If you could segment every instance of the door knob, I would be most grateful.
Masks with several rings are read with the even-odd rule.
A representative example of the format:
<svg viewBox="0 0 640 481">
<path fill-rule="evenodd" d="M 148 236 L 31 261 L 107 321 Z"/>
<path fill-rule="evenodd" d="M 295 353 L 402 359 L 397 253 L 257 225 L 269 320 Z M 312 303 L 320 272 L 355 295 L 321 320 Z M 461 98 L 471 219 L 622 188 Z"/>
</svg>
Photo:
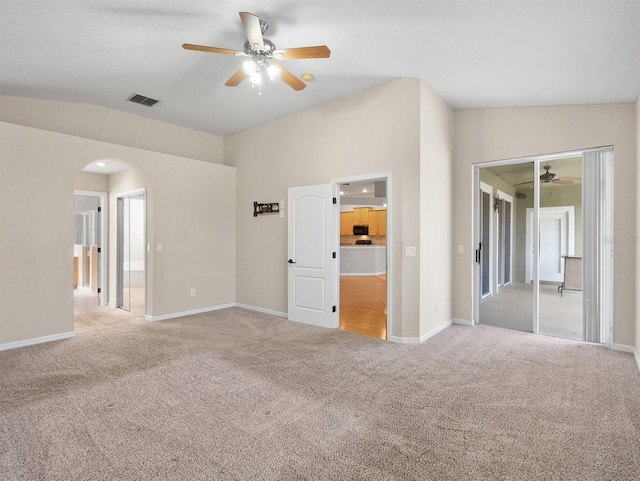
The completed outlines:
<svg viewBox="0 0 640 481">
<path fill-rule="evenodd" d="M 296 262 L 291 259 L 289 259 L 288 262 L 289 264 L 293 264 Z"/>
</svg>

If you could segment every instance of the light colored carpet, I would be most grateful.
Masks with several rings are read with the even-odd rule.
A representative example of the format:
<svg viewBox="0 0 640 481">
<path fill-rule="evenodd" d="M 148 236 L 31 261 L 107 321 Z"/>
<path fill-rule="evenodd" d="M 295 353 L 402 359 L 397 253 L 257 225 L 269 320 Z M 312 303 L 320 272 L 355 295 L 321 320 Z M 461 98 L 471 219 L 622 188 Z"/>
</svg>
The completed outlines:
<svg viewBox="0 0 640 481">
<path fill-rule="evenodd" d="M 76 338 L 0 353 L 0 477 L 4 480 L 246 480 L 250 479 L 521 480 L 637 480 L 640 472 L 640 375 L 631 355 L 591 345 L 485 326 L 452 326 L 420 345 L 401 345 L 334 330 L 321 329 L 237 308 L 152 324 L 121 310 L 97 307 L 88 313 L 78 313 Z"/>
</svg>

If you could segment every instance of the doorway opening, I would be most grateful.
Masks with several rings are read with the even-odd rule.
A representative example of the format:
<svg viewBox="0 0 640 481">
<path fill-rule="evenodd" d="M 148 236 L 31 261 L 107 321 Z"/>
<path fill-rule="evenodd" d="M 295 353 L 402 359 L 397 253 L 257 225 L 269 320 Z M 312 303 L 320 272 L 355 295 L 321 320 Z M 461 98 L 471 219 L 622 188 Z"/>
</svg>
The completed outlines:
<svg viewBox="0 0 640 481">
<path fill-rule="evenodd" d="M 145 317 L 146 231 L 146 206 L 144 189 L 125 193 L 117 194 L 116 198 L 117 218 L 117 274 L 116 307 L 120 308 L 141 317 Z"/>
<path fill-rule="evenodd" d="M 107 193 L 90 191 L 74 190 L 74 298 L 81 298 L 90 305 L 98 306 L 107 305 L 107 260 L 105 255 L 107 243 Z"/>
<path fill-rule="evenodd" d="M 515 160 L 493 162 L 474 167 L 476 190 L 475 234 L 476 240 L 474 314 L 475 322 L 576 340 L 610 344 L 612 337 L 612 285 L 613 279 L 611 246 L 605 241 L 613 234 L 612 175 L 613 152 L 611 147 Z"/>
<path fill-rule="evenodd" d="M 388 191 L 389 181 L 388 177 L 375 176 L 344 179 L 335 182 L 339 189 L 340 218 L 339 291 L 340 306 L 339 313 L 339 328 L 345 331 L 387 340 L 390 331 L 389 312 L 388 253 L 389 249 L 388 208 Z"/>
</svg>

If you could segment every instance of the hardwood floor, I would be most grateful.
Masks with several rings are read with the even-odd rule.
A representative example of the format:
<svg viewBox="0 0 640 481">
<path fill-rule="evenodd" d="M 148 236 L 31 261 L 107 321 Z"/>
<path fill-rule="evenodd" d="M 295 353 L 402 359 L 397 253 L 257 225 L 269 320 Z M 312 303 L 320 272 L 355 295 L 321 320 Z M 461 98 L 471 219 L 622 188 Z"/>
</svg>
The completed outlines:
<svg viewBox="0 0 640 481">
<path fill-rule="evenodd" d="M 387 318 L 386 314 L 387 286 L 386 275 L 380 276 L 341 276 L 340 281 L 340 330 L 382 339 L 386 339 Z"/>
</svg>

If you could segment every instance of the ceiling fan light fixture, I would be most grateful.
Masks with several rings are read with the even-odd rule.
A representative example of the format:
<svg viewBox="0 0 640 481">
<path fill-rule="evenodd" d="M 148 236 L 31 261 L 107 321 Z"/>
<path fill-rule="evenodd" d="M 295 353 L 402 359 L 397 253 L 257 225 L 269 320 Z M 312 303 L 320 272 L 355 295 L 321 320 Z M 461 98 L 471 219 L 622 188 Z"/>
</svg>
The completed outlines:
<svg viewBox="0 0 640 481">
<path fill-rule="evenodd" d="M 273 80 L 279 76 L 280 72 L 279 68 L 272 64 L 266 68 L 267 73 L 269 76 L 270 80 Z"/>
<path fill-rule="evenodd" d="M 249 76 L 253 75 L 259 70 L 258 66 L 254 60 L 252 59 L 251 59 L 244 62 L 243 61 L 242 67 L 243 71 Z"/>
<path fill-rule="evenodd" d="M 256 72 L 251 75 L 249 79 L 252 84 L 255 85 L 261 85 L 262 83 L 262 75 L 259 69 Z"/>
</svg>

